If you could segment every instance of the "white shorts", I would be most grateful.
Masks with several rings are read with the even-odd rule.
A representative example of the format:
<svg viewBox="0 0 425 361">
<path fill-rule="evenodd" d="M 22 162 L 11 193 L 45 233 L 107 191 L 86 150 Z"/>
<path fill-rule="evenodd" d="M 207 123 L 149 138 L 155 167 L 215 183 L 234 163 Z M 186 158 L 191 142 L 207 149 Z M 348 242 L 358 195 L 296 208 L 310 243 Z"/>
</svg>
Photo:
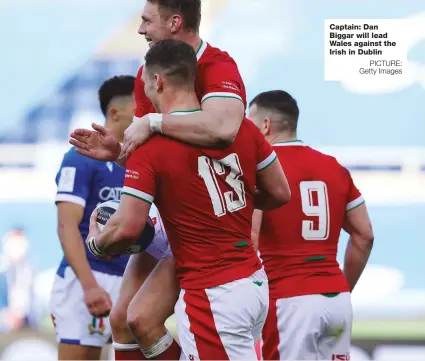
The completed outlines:
<svg viewBox="0 0 425 361">
<path fill-rule="evenodd" d="M 50 309 L 54 325 L 55 325 L 57 342 L 60 343 L 73 344 L 87 346 L 101 347 L 107 343 L 111 336 L 111 330 L 108 317 L 100 318 L 96 318 L 89 313 L 84 301 L 84 296 L 81 284 L 70 267 L 66 267 L 64 277 L 57 275 L 53 285 L 50 303 Z M 107 274 L 93 271 L 95 278 L 98 283 L 110 296 L 113 304 L 117 299 L 122 277 Z"/>
<path fill-rule="evenodd" d="M 158 210 L 154 204 L 152 204 L 150 209 L 149 216 L 152 220 L 155 228 L 155 235 L 153 240 L 151 244 L 146 248 L 145 252 L 149 254 L 154 258 L 158 260 L 165 256 L 167 252 L 172 253 L 169 250 L 169 245 L 168 240 L 163 223 Z"/>
<path fill-rule="evenodd" d="M 261 331 L 267 316 L 269 297 L 268 282 L 264 270 L 259 270 L 250 277 L 238 280 L 219 286 L 207 289 L 197 290 L 181 290 L 179 298 L 175 307 L 175 314 L 178 336 L 182 351 L 181 359 L 198 360 L 256 360 L 255 343 L 261 336 Z"/>
<path fill-rule="evenodd" d="M 334 359 L 349 359 L 352 322 L 352 309 L 350 293 L 346 292 L 332 297 L 317 294 L 278 299 L 270 299 L 270 305 L 267 320 L 262 332 L 262 355 L 264 360 L 331 360 L 333 355 L 337 355 L 341 358 Z"/>
</svg>

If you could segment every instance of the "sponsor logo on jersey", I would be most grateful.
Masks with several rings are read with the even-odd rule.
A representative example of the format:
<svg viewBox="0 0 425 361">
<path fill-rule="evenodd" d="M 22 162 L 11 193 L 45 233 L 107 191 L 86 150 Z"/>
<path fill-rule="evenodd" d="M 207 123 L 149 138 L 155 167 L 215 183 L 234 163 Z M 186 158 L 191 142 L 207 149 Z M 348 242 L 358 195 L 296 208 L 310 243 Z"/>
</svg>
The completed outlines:
<svg viewBox="0 0 425 361">
<path fill-rule="evenodd" d="M 103 187 L 99 192 L 99 197 L 102 201 L 113 200 L 118 200 L 120 199 L 122 187 Z"/>
<path fill-rule="evenodd" d="M 90 334 L 94 334 L 96 333 L 100 335 L 103 335 L 105 328 L 103 318 L 101 318 L 93 317 L 92 321 L 88 326 L 89 332 Z"/>
<path fill-rule="evenodd" d="M 350 353 L 345 353 L 347 354 L 332 354 L 332 360 L 342 360 L 349 361 L 350 359 Z"/>
</svg>

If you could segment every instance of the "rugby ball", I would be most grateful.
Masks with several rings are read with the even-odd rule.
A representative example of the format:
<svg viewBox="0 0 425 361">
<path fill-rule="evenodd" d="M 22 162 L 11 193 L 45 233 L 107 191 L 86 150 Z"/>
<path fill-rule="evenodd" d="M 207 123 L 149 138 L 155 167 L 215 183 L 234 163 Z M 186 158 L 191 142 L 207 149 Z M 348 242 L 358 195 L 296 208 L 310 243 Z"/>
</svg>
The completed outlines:
<svg viewBox="0 0 425 361">
<path fill-rule="evenodd" d="M 148 219 L 144 228 L 144 229 L 136 241 L 135 244 L 127 248 L 122 254 L 134 254 L 139 253 L 143 251 L 148 247 L 149 247 L 153 240 L 155 235 L 155 229 L 152 221 L 149 216 Z M 120 204 L 120 200 L 109 200 L 98 205 L 95 210 L 97 211 L 97 224 L 101 232 L 108 221 L 111 217 L 118 209 Z M 136 214 L 131 216 L 137 216 Z"/>
</svg>

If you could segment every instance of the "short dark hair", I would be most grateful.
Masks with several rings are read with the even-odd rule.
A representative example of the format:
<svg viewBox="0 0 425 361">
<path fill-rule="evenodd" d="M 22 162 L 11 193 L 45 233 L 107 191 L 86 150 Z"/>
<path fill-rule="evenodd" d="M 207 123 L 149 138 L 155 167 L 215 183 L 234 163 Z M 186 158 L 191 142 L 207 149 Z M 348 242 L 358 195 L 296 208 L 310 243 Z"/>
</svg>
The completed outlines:
<svg viewBox="0 0 425 361">
<path fill-rule="evenodd" d="M 146 0 L 153 4 L 157 4 L 161 10 L 165 10 L 170 13 L 175 13 L 180 15 L 183 19 L 183 25 L 185 29 L 191 30 L 195 32 L 199 32 L 199 30 L 201 19 L 201 0 Z"/>
<path fill-rule="evenodd" d="M 194 86 L 198 67 L 196 54 L 193 48 L 185 42 L 173 39 L 167 39 L 158 42 L 151 47 L 145 56 L 145 69 L 147 69 L 149 73 L 156 72 L 162 72 L 167 77 L 172 79 L 173 83 L 180 86 L 183 85 Z"/>
<path fill-rule="evenodd" d="M 136 80 L 134 76 L 126 75 L 122 75 L 120 76 L 115 76 L 105 81 L 101 86 L 98 91 L 98 95 L 100 106 L 102 113 L 106 116 L 107 111 L 110 103 L 115 97 L 124 96 L 132 96 L 134 90 L 135 80 Z"/>
<path fill-rule="evenodd" d="M 273 90 L 271 91 L 263 92 L 259 94 L 249 103 L 249 107 L 255 105 L 260 108 L 273 111 L 278 113 L 282 116 L 281 119 L 281 123 L 279 127 L 279 131 L 289 131 L 294 132 L 297 130 L 297 126 L 299 115 L 299 109 L 296 101 L 290 94 L 285 91 L 281 90 Z"/>
</svg>

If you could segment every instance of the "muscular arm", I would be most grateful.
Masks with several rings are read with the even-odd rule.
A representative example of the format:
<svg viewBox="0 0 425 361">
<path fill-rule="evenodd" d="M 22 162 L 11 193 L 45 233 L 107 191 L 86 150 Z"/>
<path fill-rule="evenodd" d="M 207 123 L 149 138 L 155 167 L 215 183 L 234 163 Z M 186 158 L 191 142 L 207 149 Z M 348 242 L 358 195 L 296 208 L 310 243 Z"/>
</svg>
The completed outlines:
<svg viewBox="0 0 425 361">
<path fill-rule="evenodd" d="M 84 290 L 97 286 L 97 282 L 95 278 L 88 262 L 80 232 L 78 227 L 82 219 L 84 209 L 82 206 L 68 202 L 57 202 L 58 226 L 58 234 L 65 257 L 82 285 Z"/>
<path fill-rule="evenodd" d="M 244 116 L 244 105 L 239 99 L 231 98 L 218 98 L 209 98 L 202 103 L 202 111 L 190 114 L 180 115 L 163 115 L 163 119 L 162 130 L 165 135 L 171 138 L 194 145 L 204 147 L 225 147 L 233 143 L 238 131 Z"/>
<path fill-rule="evenodd" d="M 289 202 L 291 196 L 291 192 L 286 177 L 279 161 L 277 158 L 272 164 L 261 171 L 257 172 L 257 188 L 255 194 L 254 203 L 255 209 L 268 210 L 273 210 Z"/>
<path fill-rule="evenodd" d="M 344 229 L 350 235 L 345 254 L 344 265 L 344 269 L 343 271 L 352 292 L 361 275 L 366 265 L 372 249 L 374 236 L 366 205 L 364 203 L 358 207 L 347 212 L 345 220 Z"/>
<path fill-rule="evenodd" d="M 122 194 L 119 208 L 107 222 L 103 230 L 96 238 L 96 245 L 100 251 L 110 255 L 115 255 L 120 254 L 129 247 L 135 244 L 136 241 L 144 229 L 149 214 L 150 204 L 140 199 L 126 194 Z"/>
</svg>

